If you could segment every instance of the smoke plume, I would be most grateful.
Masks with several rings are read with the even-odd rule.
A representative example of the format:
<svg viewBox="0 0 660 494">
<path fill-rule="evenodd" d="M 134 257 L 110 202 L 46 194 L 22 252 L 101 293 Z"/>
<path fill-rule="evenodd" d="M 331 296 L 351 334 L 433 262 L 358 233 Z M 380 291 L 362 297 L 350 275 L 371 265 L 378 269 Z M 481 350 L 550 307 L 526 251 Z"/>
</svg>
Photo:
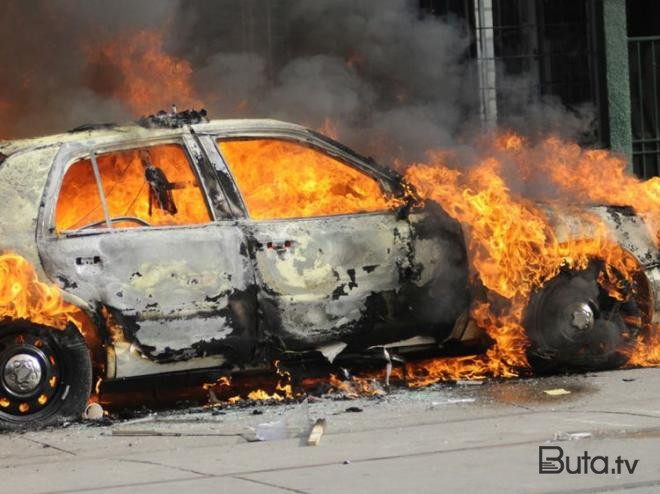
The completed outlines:
<svg viewBox="0 0 660 494">
<path fill-rule="evenodd" d="M 206 106 L 212 118 L 253 117 L 281 119 L 330 130 L 349 145 L 388 164 L 421 159 L 428 149 L 470 143 L 480 129 L 474 60 L 469 55 L 472 38 L 464 20 L 423 15 L 414 0 L 357 1 L 353 0 L 214 0 L 152 0 L 107 2 L 100 0 L 5 0 L 0 23 L 0 138 L 15 138 L 63 131 L 85 123 L 129 120 L 170 106 Z M 569 134 L 588 131 L 591 114 L 569 113 L 555 101 L 541 101 L 527 90 L 525 78 L 498 76 L 509 106 L 515 109 L 506 124 L 532 133 L 561 129 Z"/>
</svg>

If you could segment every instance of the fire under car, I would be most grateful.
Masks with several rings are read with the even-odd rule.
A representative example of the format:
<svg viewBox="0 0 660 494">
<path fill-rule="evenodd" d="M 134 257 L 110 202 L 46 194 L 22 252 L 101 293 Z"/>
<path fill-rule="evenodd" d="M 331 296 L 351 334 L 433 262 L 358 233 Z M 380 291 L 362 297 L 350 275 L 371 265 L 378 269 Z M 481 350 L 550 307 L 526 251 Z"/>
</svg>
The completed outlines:
<svg viewBox="0 0 660 494">
<path fill-rule="evenodd" d="M 211 368 L 226 374 L 267 365 L 279 358 L 313 354 L 332 362 L 367 355 L 385 347 L 393 356 L 487 342 L 488 338 L 468 318 L 470 304 L 483 288 L 471 273 L 462 227 L 432 201 L 416 202 L 414 189 L 400 175 L 318 133 L 296 125 L 270 120 L 207 120 L 199 113 L 155 115 L 133 124 L 85 126 L 58 136 L 0 143 L 0 254 L 13 254 L 30 266 L 38 280 L 56 287 L 67 305 L 76 309 L 87 320 L 85 331 L 71 323 L 59 328 L 27 316 L 0 317 L 0 424 L 8 428 L 47 423 L 80 416 L 99 377 L 109 383 L 153 376 L 175 376 Z M 628 208 L 599 206 L 593 208 L 643 269 L 636 282 L 643 297 L 622 304 L 608 298 L 597 285 L 598 263 L 577 273 L 563 272 L 531 298 L 526 319 L 530 359 L 541 367 L 598 368 L 616 365 L 625 336 L 639 329 L 631 319 L 659 320 L 660 283 L 658 250 L 643 221 Z"/>
</svg>

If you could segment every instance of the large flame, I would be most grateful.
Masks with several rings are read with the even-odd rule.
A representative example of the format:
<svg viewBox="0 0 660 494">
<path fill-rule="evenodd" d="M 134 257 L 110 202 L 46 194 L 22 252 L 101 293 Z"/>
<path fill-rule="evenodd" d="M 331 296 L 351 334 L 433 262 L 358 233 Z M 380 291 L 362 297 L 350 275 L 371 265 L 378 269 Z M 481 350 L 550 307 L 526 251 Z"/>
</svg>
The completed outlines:
<svg viewBox="0 0 660 494">
<path fill-rule="evenodd" d="M 12 253 L 0 254 L 0 321 L 4 322 L 17 320 L 28 321 L 61 330 L 65 329 L 70 322 L 74 324 L 81 330 L 83 325 L 80 309 L 64 302 L 61 292 L 57 287 L 40 281 L 32 265 L 22 256 Z"/>
<path fill-rule="evenodd" d="M 183 107 L 192 107 L 201 105 L 192 86 L 192 68 L 190 62 L 167 53 L 163 48 L 163 32 L 143 30 L 135 33 L 127 33 L 100 46 L 92 45 L 85 47 L 89 64 L 97 68 L 97 74 L 92 82 L 93 89 L 103 92 L 109 92 L 111 96 L 119 98 L 135 115 L 151 114 L 159 108 L 168 108 L 173 102 Z"/>
<path fill-rule="evenodd" d="M 104 347 L 93 322 L 88 315 L 77 307 L 64 301 L 61 290 L 56 286 L 39 280 L 36 271 L 27 259 L 15 253 L 7 252 L 0 255 L 0 324 L 15 323 L 23 323 L 43 325 L 54 330 L 64 330 L 71 324 L 81 333 L 90 351 L 94 373 L 100 378 L 105 372 L 105 362 Z M 92 394 L 91 401 L 97 401 L 98 389 L 98 384 L 96 394 Z"/>
<path fill-rule="evenodd" d="M 427 384 L 441 379 L 478 378 L 489 376 L 516 376 L 519 370 L 528 366 L 525 350 L 528 343 L 522 323 L 524 310 L 532 293 L 559 273 L 562 266 L 575 270 L 585 269 L 591 259 L 602 259 L 609 268 L 607 272 L 612 279 L 599 279 L 611 296 L 621 299 L 630 295 L 615 292 L 620 286 L 614 278 L 616 271 L 630 283 L 639 267 L 632 257 L 616 246 L 604 225 L 595 217 L 582 212 L 582 221 L 588 225 L 582 238 L 559 242 L 544 211 L 530 201 L 513 194 L 504 177 L 502 160 L 512 161 L 517 167 L 518 179 L 530 180 L 545 176 L 581 202 L 636 206 L 655 229 L 660 215 L 659 180 L 643 182 L 625 173 L 622 160 L 604 151 L 584 151 L 574 144 L 553 137 L 542 142 L 540 148 L 531 149 L 520 136 L 509 134 L 496 138 L 493 147 L 506 155 L 488 156 L 463 173 L 445 166 L 446 152 L 430 152 L 428 163 L 414 164 L 407 169 L 406 176 L 423 198 L 435 201 L 463 225 L 467 240 L 471 267 L 488 290 L 487 300 L 474 303 L 470 314 L 478 325 L 486 331 L 495 343 L 485 355 L 426 361 L 409 366 L 407 372 L 416 384 Z M 557 203 L 553 206 L 561 211 L 562 206 Z"/>
<path fill-rule="evenodd" d="M 632 206 L 638 214 L 645 218 L 657 242 L 660 231 L 660 177 L 655 177 L 643 182 L 628 171 L 626 160 L 621 156 L 602 149 L 585 149 L 575 143 L 567 142 L 556 137 L 549 137 L 543 140 L 536 146 L 531 146 L 519 135 L 508 133 L 495 140 L 495 146 L 505 153 L 506 158 L 515 162 L 518 170 L 529 180 L 533 176 L 546 178 L 562 192 L 564 198 L 572 203 Z"/>
<path fill-rule="evenodd" d="M 632 367 L 653 367 L 660 366 L 660 324 L 654 323 L 647 328 L 647 331 L 640 335 L 638 337 L 628 359 L 627 366 Z"/>
<path fill-rule="evenodd" d="M 325 154 L 300 144 L 281 140 L 256 139 L 249 140 L 220 141 L 219 146 L 230 167 L 245 201 L 251 217 L 255 219 L 291 218 L 387 210 L 389 202 L 384 198 L 377 181 Z"/>
</svg>

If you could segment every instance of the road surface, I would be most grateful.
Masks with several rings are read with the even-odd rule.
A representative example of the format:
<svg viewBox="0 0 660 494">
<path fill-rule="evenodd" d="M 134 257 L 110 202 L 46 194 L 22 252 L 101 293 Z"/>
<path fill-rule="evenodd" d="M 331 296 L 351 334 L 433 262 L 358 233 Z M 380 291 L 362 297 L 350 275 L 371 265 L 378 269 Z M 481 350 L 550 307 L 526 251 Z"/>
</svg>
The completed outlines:
<svg viewBox="0 0 660 494">
<path fill-rule="evenodd" d="M 142 418 L 105 425 L 73 424 L 63 428 L 0 435 L 0 485 L 3 493 L 204 493 L 295 493 L 358 492 L 399 493 L 476 492 L 535 493 L 660 492 L 660 369 L 635 369 L 601 373 L 492 382 L 477 386 L 443 385 L 421 390 L 397 390 L 384 398 L 343 401 L 324 400 L 307 404 L 309 419 L 326 418 L 326 431 L 318 447 L 307 446 L 300 437 L 254 443 L 254 428 L 263 423 L 285 420 L 294 425 L 308 419 L 298 405 L 258 406 L 220 411 L 202 409 L 152 414 Z M 539 474 L 539 450 L 541 446 L 554 448 L 542 451 L 548 468 L 564 466 L 562 473 Z M 573 472 L 580 466 L 582 473 L 567 473 L 566 462 Z M 589 472 L 584 474 L 584 463 L 589 463 Z M 345 411 L 352 406 L 362 411 Z"/>
</svg>

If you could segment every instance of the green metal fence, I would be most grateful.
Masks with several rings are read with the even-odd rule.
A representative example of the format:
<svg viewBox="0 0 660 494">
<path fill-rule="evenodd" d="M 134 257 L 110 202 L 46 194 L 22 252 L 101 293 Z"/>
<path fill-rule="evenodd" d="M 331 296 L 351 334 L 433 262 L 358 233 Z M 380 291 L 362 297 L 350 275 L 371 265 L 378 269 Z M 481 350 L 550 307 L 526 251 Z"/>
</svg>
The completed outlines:
<svg viewBox="0 0 660 494">
<path fill-rule="evenodd" d="M 631 104 L 632 137 L 633 151 L 633 165 L 635 173 L 644 179 L 660 175 L 660 96 L 658 92 L 660 88 L 660 35 L 651 37 L 628 37 Z"/>
</svg>

